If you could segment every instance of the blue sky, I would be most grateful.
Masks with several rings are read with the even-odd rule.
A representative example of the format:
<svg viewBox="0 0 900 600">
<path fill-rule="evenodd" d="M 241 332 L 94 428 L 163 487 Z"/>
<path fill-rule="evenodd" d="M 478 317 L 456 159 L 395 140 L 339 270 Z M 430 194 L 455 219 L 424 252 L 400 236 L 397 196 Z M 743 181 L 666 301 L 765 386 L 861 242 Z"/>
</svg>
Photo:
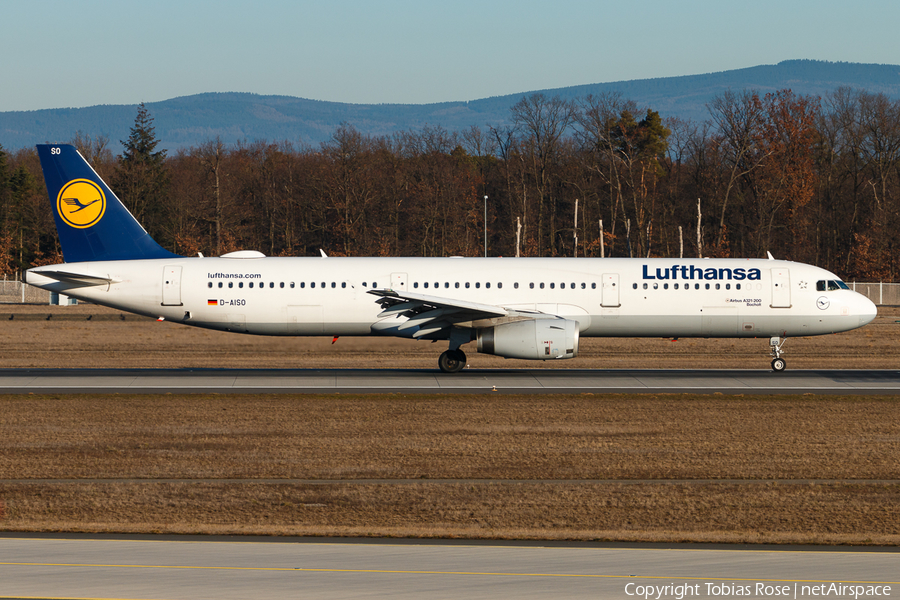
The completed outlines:
<svg viewBox="0 0 900 600">
<path fill-rule="evenodd" d="M 45 0 L 30 3 L 18 0 L 0 5 L 0 111 L 148 102 L 209 91 L 235 91 L 285 95 L 353 103 L 422 103 L 463 100 L 591 83 L 706 73 L 802 58 L 835 61 L 900 64 L 900 1 L 700 1 L 646 0 L 640 3 L 598 0 L 463 0 L 439 2 L 397 0 L 371 1 L 334 0 L 315 2 L 279 0 L 247 2 L 217 1 Z"/>
</svg>

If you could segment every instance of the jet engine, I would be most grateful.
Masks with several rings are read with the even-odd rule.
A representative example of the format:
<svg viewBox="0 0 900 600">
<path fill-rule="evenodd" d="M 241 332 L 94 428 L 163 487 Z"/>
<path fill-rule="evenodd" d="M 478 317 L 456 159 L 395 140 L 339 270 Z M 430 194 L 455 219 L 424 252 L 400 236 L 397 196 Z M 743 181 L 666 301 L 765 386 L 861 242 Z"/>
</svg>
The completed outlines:
<svg viewBox="0 0 900 600">
<path fill-rule="evenodd" d="M 477 333 L 477 352 L 511 358 L 541 360 L 574 358 L 578 352 L 579 331 L 577 322 L 559 318 L 550 318 L 546 319 L 533 319 L 511 322 L 481 329 Z"/>
</svg>

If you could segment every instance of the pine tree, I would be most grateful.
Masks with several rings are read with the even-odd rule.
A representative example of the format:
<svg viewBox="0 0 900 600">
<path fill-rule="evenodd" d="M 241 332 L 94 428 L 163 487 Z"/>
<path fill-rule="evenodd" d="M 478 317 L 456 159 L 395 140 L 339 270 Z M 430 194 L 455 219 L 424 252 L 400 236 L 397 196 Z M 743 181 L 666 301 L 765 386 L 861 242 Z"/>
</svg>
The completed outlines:
<svg viewBox="0 0 900 600">
<path fill-rule="evenodd" d="M 119 157 L 117 169 L 113 178 L 114 190 L 135 217 L 153 237 L 161 242 L 168 239 L 163 222 L 167 197 L 168 176 L 165 166 L 166 150 L 155 150 L 159 143 L 155 136 L 152 117 L 143 102 L 141 103 L 128 139 L 121 141 L 124 147 L 123 154 Z"/>
</svg>

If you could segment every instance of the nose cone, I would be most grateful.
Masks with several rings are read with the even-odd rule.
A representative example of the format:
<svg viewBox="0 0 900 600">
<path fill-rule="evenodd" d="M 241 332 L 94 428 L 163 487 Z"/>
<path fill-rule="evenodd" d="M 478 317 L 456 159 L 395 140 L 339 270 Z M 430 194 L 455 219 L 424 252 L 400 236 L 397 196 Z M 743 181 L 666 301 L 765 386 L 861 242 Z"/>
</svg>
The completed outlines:
<svg viewBox="0 0 900 600">
<path fill-rule="evenodd" d="M 857 303 L 856 312 L 859 316 L 859 326 L 861 327 L 868 324 L 874 320 L 877 315 L 877 306 L 867 297 L 860 295 Z"/>
</svg>

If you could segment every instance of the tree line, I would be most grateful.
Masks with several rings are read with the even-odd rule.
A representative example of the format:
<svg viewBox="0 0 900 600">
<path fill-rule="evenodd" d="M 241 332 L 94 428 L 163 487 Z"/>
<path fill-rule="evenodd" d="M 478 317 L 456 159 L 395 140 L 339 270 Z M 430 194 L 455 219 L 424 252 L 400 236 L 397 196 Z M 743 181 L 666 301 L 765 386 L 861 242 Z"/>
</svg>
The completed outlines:
<svg viewBox="0 0 900 600">
<path fill-rule="evenodd" d="M 882 94 L 842 88 L 823 98 L 798 95 L 786 89 L 764 95 L 754 91 L 726 92 L 708 104 L 709 120 L 699 123 L 665 117 L 617 94 L 589 96 L 573 101 L 537 94 L 524 97 L 511 108 L 509 125 L 474 127 L 458 134 L 435 126 L 383 137 L 367 136 L 345 123 L 320 147 L 260 140 L 227 145 L 217 138 L 170 155 L 157 149 L 152 117 L 142 104 L 121 155 L 113 156 L 106 138 L 78 133 L 72 141 L 156 241 L 177 254 L 214 256 L 238 249 L 253 249 L 275 256 L 318 255 L 320 249 L 333 256 L 481 256 L 498 256 L 765 257 L 768 251 L 775 257 L 820 265 L 848 279 L 894 280 L 894 250 L 900 240 L 900 105 Z M 9 153 L 0 149 L 0 270 L 8 276 L 37 265 L 62 261 L 35 149 Z"/>
</svg>

